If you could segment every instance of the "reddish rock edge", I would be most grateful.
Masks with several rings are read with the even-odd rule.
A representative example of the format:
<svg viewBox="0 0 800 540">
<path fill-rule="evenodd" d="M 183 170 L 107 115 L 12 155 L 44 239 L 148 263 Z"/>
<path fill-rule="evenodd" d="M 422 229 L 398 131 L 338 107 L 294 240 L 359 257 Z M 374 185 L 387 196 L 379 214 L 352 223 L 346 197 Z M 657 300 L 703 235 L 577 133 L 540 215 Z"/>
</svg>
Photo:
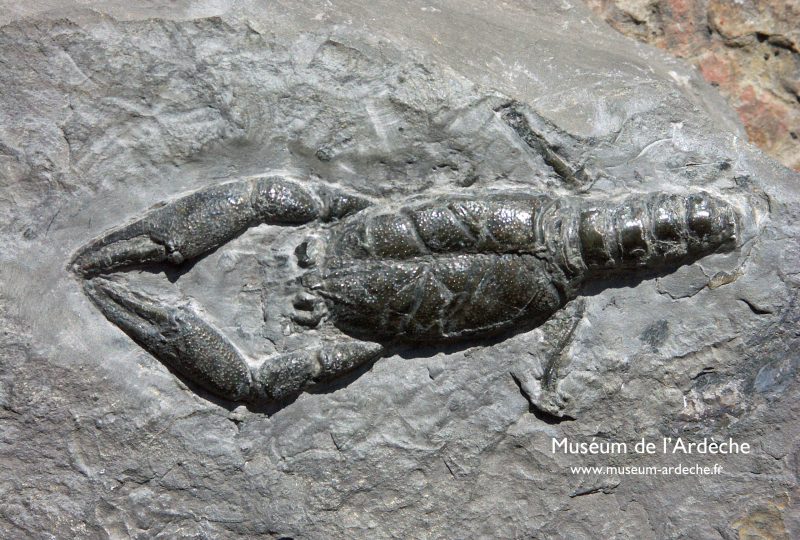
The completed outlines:
<svg viewBox="0 0 800 540">
<path fill-rule="evenodd" d="M 752 142 L 790 168 L 800 170 L 800 0 L 744 0 L 733 2 L 726 0 L 585 0 L 586 4 L 613 27 L 624 34 L 666 50 L 693 63 L 707 81 L 719 89 L 739 115 Z"/>
</svg>

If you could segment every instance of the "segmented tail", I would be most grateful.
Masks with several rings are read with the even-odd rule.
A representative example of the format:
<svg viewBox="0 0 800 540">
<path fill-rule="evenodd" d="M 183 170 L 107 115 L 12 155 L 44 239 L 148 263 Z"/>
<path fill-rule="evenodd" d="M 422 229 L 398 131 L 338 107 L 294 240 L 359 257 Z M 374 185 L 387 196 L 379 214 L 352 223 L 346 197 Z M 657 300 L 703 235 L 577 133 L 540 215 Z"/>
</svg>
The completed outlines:
<svg viewBox="0 0 800 540">
<path fill-rule="evenodd" d="M 617 270 L 640 268 L 656 269 L 684 264 L 717 251 L 729 251 L 737 246 L 738 213 L 731 205 L 705 192 L 699 192 L 688 196 L 660 193 L 632 196 L 615 205 L 578 205 L 567 210 L 567 215 L 562 217 L 561 229 L 568 228 L 560 234 L 564 240 L 563 263 L 573 274 L 600 275 Z"/>
</svg>

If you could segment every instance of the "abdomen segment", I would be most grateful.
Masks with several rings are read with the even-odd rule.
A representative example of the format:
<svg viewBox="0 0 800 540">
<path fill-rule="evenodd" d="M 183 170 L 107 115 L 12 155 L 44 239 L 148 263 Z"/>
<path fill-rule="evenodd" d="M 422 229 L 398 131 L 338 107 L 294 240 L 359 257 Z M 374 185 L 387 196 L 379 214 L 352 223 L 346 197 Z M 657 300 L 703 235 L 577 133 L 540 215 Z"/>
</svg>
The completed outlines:
<svg viewBox="0 0 800 540">
<path fill-rule="evenodd" d="M 582 266 L 589 276 L 607 271 L 646 268 L 672 267 L 695 260 L 716 251 L 735 248 L 737 233 L 737 214 L 731 205 L 707 193 L 699 193 L 686 196 L 661 193 L 630 197 L 617 205 L 583 205 L 564 216 L 569 228 L 562 233 L 563 241 L 571 246 L 567 251 L 573 254 L 573 259 L 566 264 Z"/>
</svg>

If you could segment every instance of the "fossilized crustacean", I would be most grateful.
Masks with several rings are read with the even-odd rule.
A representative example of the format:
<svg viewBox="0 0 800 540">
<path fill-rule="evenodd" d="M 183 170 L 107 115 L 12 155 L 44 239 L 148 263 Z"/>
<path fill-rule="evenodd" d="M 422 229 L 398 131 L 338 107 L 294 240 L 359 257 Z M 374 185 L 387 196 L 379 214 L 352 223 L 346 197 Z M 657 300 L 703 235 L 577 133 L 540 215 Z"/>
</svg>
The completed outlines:
<svg viewBox="0 0 800 540">
<path fill-rule="evenodd" d="M 714 252 L 736 248 L 739 214 L 727 203 L 703 191 L 689 195 L 658 193 L 634 195 L 617 202 L 596 203 L 577 197 L 558 198 L 503 192 L 415 199 L 389 208 L 331 187 L 309 186 L 277 176 L 246 179 L 206 188 L 149 211 L 139 220 L 112 231 L 82 248 L 71 263 L 84 282 L 86 292 L 104 315 L 170 368 L 225 399 L 251 402 L 281 400 L 343 374 L 383 354 L 392 343 L 403 341 L 434 343 L 540 324 L 571 300 L 588 280 L 651 270 L 668 271 Z M 343 333 L 340 339 L 326 346 L 270 357 L 253 369 L 231 342 L 187 305 L 167 306 L 102 275 L 131 266 L 154 263 L 179 265 L 223 244 L 248 228 L 263 223 L 285 225 L 313 222 L 323 223 L 318 239 L 301 243 L 296 252 L 299 265 L 307 269 L 301 280 L 304 290 L 295 300 L 296 320 L 312 327 L 325 318 Z"/>
</svg>

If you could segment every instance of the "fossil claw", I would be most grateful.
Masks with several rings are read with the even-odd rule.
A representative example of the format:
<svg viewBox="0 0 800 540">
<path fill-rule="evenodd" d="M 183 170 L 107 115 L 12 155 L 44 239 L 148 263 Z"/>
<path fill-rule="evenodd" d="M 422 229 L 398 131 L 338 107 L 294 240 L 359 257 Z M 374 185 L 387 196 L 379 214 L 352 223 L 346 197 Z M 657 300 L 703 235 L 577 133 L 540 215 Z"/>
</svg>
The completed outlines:
<svg viewBox="0 0 800 540">
<path fill-rule="evenodd" d="M 249 396 L 251 385 L 250 371 L 245 361 L 229 341 L 217 330 L 197 315 L 189 305 L 183 305 L 176 307 L 166 306 L 140 293 L 134 293 L 121 284 L 104 278 L 94 278 L 84 283 L 87 294 L 110 321 L 114 323 L 145 349 L 181 375 L 220 396 L 234 401 L 245 399 Z"/>
<path fill-rule="evenodd" d="M 133 234 L 126 238 L 121 234 L 116 234 L 91 243 L 81 249 L 73 258 L 70 265 L 74 272 L 87 276 L 95 275 L 103 272 L 108 269 L 118 268 L 131 264 L 138 264 L 165 261 L 168 256 L 166 247 L 155 242 L 146 235 L 137 235 L 132 231 L 127 231 Z"/>
<path fill-rule="evenodd" d="M 275 176 L 230 182 L 202 189 L 148 211 L 139 220 L 111 231 L 80 249 L 71 262 L 72 269 L 80 275 L 91 276 L 111 272 L 124 267 L 153 263 L 179 264 L 205 254 L 236 237 L 247 229 L 258 224 L 293 225 L 307 223 L 316 219 L 334 219 L 345 216 L 364 207 L 369 202 L 331 189 L 324 190 L 318 195 L 294 182 Z"/>
</svg>

